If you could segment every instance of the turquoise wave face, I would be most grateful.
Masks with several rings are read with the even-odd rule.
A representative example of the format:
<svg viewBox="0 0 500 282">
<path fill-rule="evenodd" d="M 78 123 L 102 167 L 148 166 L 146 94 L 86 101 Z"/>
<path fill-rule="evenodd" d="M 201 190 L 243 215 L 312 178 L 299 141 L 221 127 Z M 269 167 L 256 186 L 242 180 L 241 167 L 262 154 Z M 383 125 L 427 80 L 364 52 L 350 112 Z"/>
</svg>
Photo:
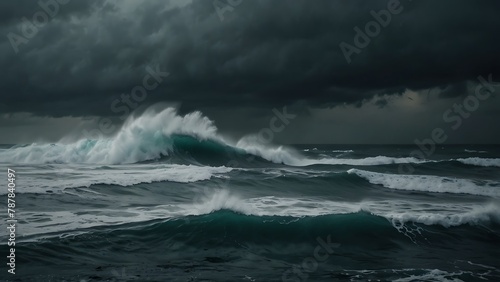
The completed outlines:
<svg viewBox="0 0 500 282">
<path fill-rule="evenodd" d="M 269 164 L 270 162 L 260 157 L 251 154 L 242 149 L 228 145 L 224 143 L 214 140 L 200 140 L 192 136 L 186 135 L 174 135 L 169 138 L 171 143 L 172 153 L 168 156 L 163 156 L 160 161 L 179 163 L 194 164 L 216 166 L 231 166 L 244 165 L 263 163 Z"/>
<path fill-rule="evenodd" d="M 19 265 L 27 266 L 19 271 L 20 280 L 44 281 L 119 280 L 116 275 L 126 273 L 125 281 L 175 281 L 186 275 L 216 281 L 245 281 L 247 276 L 265 281 L 297 281 L 307 276 L 308 281 L 345 281 L 370 279 L 388 281 L 414 276 L 424 280 L 456 278 L 465 281 L 481 281 L 481 276 L 494 281 L 498 275 L 496 265 L 500 235 L 497 191 L 499 179 L 498 167 L 467 164 L 456 160 L 475 154 L 452 147 L 454 153 L 441 152 L 438 158 L 428 162 L 412 163 L 414 174 L 399 174 L 400 160 L 406 160 L 410 148 L 368 150 L 356 147 L 351 149 L 323 148 L 314 151 L 311 145 L 304 155 L 308 160 L 335 159 L 348 160 L 338 164 L 318 162 L 307 166 L 292 166 L 273 162 L 216 140 L 196 138 L 190 135 L 173 135 L 166 139 L 160 138 L 139 150 L 137 154 L 147 154 L 149 149 L 161 147 L 169 152 L 156 159 L 127 164 L 101 164 L 53 163 L 15 165 L 20 172 L 18 198 L 23 207 L 23 236 L 19 236 Z M 315 271 L 306 271 L 302 264 L 312 263 L 316 252 L 325 260 L 316 260 Z M 81 144 L 80 158 L 90 152 L 97 142 Z M 480 157 L 492 159 L 499 157 L 492 148 L 481 149 L 490 153 Z M 0 252 L 7 252 L 7 245 L 0 245 Z M 57 277 L 52 271 L 57 268 Z"/>
<path fill-rule="evenodd" d="M 495 169 L 500 166 L 500 154 L 493 150 L 489 153 L 471 157 L 471 153 L 452 155 L 453 151 L 437 154 L 434 159 L 421 159 L 410 157 L 412 151 L 410 146 L 403 149 L 407 152 L 396 154 L 388 150 L 383 150 L 378 154 L 349 150 L 317 150 L 300 152 L 290 147 L 274 147 L 270 145 L 248 142 L 241 144 L 230 144 L 217 136 L 203 138 L 194 134 L 171 134 L 167 135 L 159 131 L 154 131 L 141 135 L 124 136 L 120 135 L 109 139 L 93 140 L 86 139 L 67 144 L 34 144 L 17 146 L 4 146 L 0 151 L 0 163 L 27 164 L 85 164 L 104 165 L 161 162 L 179 164 L 188 164 L 214 166 L 247 167 L 285 165 L 303 167 L 307 166 L 318 167 L 330 167 L 334 166 L 347 168 L 358 167 L 373 167 L 377 170 L 384 169 L 392 171 L 416 174 L 420 170 L 424 172 L 432 172 L 439 170 L 447 172 L 451 169 L 456 169 L 467 173 L 469 167 L 483 167 Z"/>
<path fill-rule="evenodd" d="M 397 269 L 400 258 L 414 259 L 415 270 L 419 268 L 425 269 L 419 256 L 426 256 L 426 263 L 441 259 L 442 254 L 447 252 L 451 254 L 455 251 L 449 248 L 460 243 L 462 255 L 472 255 L 479 250 L 486 250 L 488 246 L 500 243 L 500 225 L 494 223 L 483 225 L 467 225 L 449 228 L 418 224 L 403 226 L 366 212 L 298 218 L 289 217 L 245 215 L 228 210 L 221 210 L 209 214 L 128 224 L 111 227 L 100 227 L 81 230 L 70 236 L 59 236 L 21 244 L 18 248 L 23 254 L 19 259 L 19 263 L 41 266 L 62 264 L 92 265 L 91 271 L 104 270 L 97 275 L 105 279 L 112 278 L 110 263 L 116 266 L 116 262 L 127 267 L 128 271 L 136 275 L 158 275 L 162 277 L 175 277 L 175 271 L 194 271 L 201 268 L 221 267 L 227 277 L 237 277 L 240 263 L 248 263 L 248 258 L 263 265 L 262 274 L 270 278 L 285 272 L 294 265 L 301 265 L 304 258 L 323 257 L 317 271 L 310 275 L 347 275 L 346 269 L 363 269 L 363 263 L 370 265 L 375 258 L 384 257 L 378 263 L 381 271 L 378 275 L 385 277 L 384 267 Z M 440 250 L 441 255 L 434 257 L 426 253 L 430 250 Z M 84 276 L 90 270 L 80 266 L 78 271 Z M 140 253 L 141 264 L 137 262 L 136 253 Z M 163 267 L 170 269 L 169 273 L 162 272 Z M 2 245 L 0 251 L 6 250 Z"/>
<path fill-rule="evenodd" d="M 19 211 L 19 229 L 16 255 L 19 271 L 16 278 L 25 281 L 364 281 L 469 281 L 500 280 L 499 258 L 500 228 L 500 146 L 436 146 L 432 155 L 415 158 L 415 146 L 385 145 L 310 145 L 285 147 L 259 143 L 257 138 L 244 138 L 231 143 L 220 136 L 213 123 L 199 112 L 180 117 L 172 108 L 153 114 L 148 112 L 127 122 L 115 136 L 98 140 L 81 140 L 69 143 L 0 146 L 0 165 L 2 172 L 12 167 L 17 173 L 16 207 Z M 0 233 L 0 253 L 8 253 L 7 235 Z"/>
<path fill-rule="evenodd" d="M 495 221 L 449 227 L 437 225 L 414 224 L 405 228 L 403 222 L 393 221 L 364 211 L 351 213 L 301 217 L 279 216 L 265 216 L 247 215 L 229 210 L 220 210 L 208 214 L 126 224 L 112 227 L 97 227 L 79 230 L 76 235 L 65 237 L 49 237 L 38 242 L 46 246 L 59 244 L 78 247 L 91 245 L 96 248 L 118 246 L 129 241 L 140 241 L 145 244 L 151 243 L 168 245 L 178 243 L 195 247 L 206 247 L 224 245 L 228 247 L 236 247 L 246 244 L 264 247 L 268 245 L 279 244 L 297 244 L 302 243 L 315 244 L 316 239 L 330 237 L 331 241 L 340 242 L 347 246 L 351 245 L 363 246 L 373 248 L 380 244 L 397 248 L 397 244 L 427 244 L 429 239 L 434 243 L 445 243 L 451 236 L 458 240 L 474 234 L 476 240 L 487 239 L 491 242 L 500 243 L 500 223 Z M 33 243 L 26 242 L 25 247 Z"/>
</svg>

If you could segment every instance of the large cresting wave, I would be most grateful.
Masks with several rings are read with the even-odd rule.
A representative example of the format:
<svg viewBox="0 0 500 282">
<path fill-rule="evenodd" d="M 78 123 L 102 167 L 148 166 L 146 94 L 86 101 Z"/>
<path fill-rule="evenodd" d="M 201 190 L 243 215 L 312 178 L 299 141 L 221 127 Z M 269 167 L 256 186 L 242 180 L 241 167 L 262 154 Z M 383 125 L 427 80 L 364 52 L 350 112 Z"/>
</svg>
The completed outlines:
<svg viewBox="0 0 500 282">
<path fill-rule="evenodd" d="M 130 117 L 115 136 L 99 140 L 84 139 L 71 143 L 43 144 L 33 144 L 0 151 L 0 162 L 15 163 L 75 163 L 98 164 L 127 164 L 175 157 L 183 154 L 187 157 L 194 155 L 210 157 L 214 155 L 226 154 L 231 155 L 242 155 L 249 154 L 244 150 L 232 145 L 217 133 L 217 129 L 212 120 L 204 116 L 199 112 L 194 112 L 181 117 L 175 108 L 167 108 L 158 112 L 152 109 L 148 110 L 139 117 Z M 263 146 L 257 150 L 258 155 L 266 159 L 284 163 L 285 156 L 279 158 L 272 155 L 283 149 L 265 150 Z M 287 151 L 286 155 L 291 155 Z"/>
<path fill-rule="evenodd" d="M 69 163 L 86 164 L 129 164 L 149 161 L 164 160 L 170 163 L 221 166 L 232 166 L 241 164 L 248 160 L 270 162 L 294 166 L 329 165 L 366 166 L 412 163 L 416 164 L 436 161 L 418 159 L 411 157 L 396 157 L 378 156 L 355 159 L 329 157 L 324 155 L 320 158 L 307 158 L 292 148 L 280 146 L 273 146 L 262 141 L 255 135 L 246 136 L 236 142 L 224 138 L 219 132 L 213 121 L 198 111 L 183 116 L 178 114 L 177 109 L 173 108 L 166 108 L 159 111 L 154 108 L 150 108 L 141 115 L 136 117 L 132 116 L 126 121 L 117 134 L 109 138 L 97 139 L 82 139 L 71 143 L 63 142 L 52 144 L 33 144 L 5 149 L 0 149 L 0 163 L 21 164 Z M 472 159 L 458 160 L 464 163 L 476 165 L 497 165 L 497 159 L 484 159 Z"/>
<path fill-rule="evenodd" d="M 217 165 L 223 165 L 238 158 L 267 161 L 296 166 L 304 166 L 318 164 L 372 165 L 411 162 L 420 162 L 413 158 L 391 158 L 382 156 L 363 159 L 336 159 L 332 158 L 314 159 L 305 158 L 293 149 L 280 146 L 272 146 L 259 141 L 255 135 L 246 136 L 237 142 L 231 142 L 219 134 L 214 122 L 197 111 L 184 116 L 178 115 L 176 108 L 167 108 L 160 111 L 149 109 L 140 116 L 129 118 L 115 136 L 109 138 L 96 140 L 84 139 L 71 143 L 43 144 L 33 144 L 4 150 L 0 150 L 0 162 L 9 163 L 27 163 L 31 164 L 50 163 L 112 164 L 128 164 L 161 159 L 168 159 L 174 162 L 212 164 L 215 159 Z"/>
</svg>

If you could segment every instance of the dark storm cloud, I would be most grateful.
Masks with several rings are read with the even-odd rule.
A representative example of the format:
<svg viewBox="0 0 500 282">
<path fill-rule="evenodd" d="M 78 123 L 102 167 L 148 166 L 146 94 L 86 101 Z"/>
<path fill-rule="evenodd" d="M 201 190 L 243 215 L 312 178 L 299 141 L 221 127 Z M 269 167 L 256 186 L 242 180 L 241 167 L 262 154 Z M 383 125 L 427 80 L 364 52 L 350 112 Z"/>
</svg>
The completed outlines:
<svg viewBox="0 0 500 282">
<path fill-rule="evenodd" d="M 35 13 L 44 9 L 50 9 L 49 11 L 57 12 L 57 16 L 60 20 L 72 16 L 88 16 L 91 11 L 90 7 L 98 1 L 96 0 L 79 1 L 59 0 L 58 2 L 49 0 L 33 1 L 21 0 L 23 1 L 0 1 L 0 24 L 14 24 L 19 22 L 24 17 L 31 20 Z M 56 11 L 55 6 L 56 2 L 58 6 L 62 8 Z"/>
<path fill-rule="evenodd" d="M 377 95 L 403 93 L 405 89 L 417 90 L 433 88 L 443 89 L 442 98 L 464 95 L 466 81 L 476 81 L 478 75 L 492 73 L 498 82 L 500 70 L 500 41 L 498 37 L 500 1 L 400 1 L 402 12 L 392 16 L 390 23 L 348 62 L 339 46 L 343 41 L 354 46 L 355 26 L 363 29 L 373 18 L 370 12 L 386 9 L 389 1 L 244 1 L 239 5 L 223 13 L 224 20 L 220 20 L 212 1 L 71 1 L 60 8 L 60 12 L 15 53 L 7 36 L 11 31 L 22 36 L 22 17 L 30 18 L 41 8 L 35 2 L 26 0 L 0 4 L 1 17 L 0 66 L 2 73 L 0 80 L 0 112 L 29 112 L 39 115 L 112 115 L 111 102 L 143 82 L 147 66 L 158 66 L 171 74 L 159 87 L 149 93 L 146 103 L 161 101 L 178 101 L 191 110 L 202 107 L 271 106 L 290 104 L 299 101 L 315 107 L 332 106 L 345 103 L 356 105 Z M 376 104 L 382 108 L 388 102 L 381 98 Z"/>
</svg>

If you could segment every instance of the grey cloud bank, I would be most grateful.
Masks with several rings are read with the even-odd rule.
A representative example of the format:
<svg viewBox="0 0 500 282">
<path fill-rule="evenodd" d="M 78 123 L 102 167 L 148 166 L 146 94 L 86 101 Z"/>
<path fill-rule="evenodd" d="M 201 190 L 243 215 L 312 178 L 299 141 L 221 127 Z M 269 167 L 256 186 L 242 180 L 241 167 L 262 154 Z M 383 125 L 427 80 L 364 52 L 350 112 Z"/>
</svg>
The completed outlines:
<svg viewBox="0 0 500 282">
<path fill-rule="evenodd" d="M 272 109 L 287 106 L 306 113 L 296 119 L 296 130 L 304 120 L 320 123 L 327 117 L 315 115 L 323 109 L 330 109 L 329 115 L 332 119 L 341 112 L 349 117 L 345 124 L 351 124 L 355 117 L 368 115 L 372 104 L 379 106 L 376 115 L 395 121 L 405 122 L 405 126 L 432 128 L 434 124 L 425 120 L 438 120 L 443 110 L 472 93 L 479 75 L 492 75 L 494 81 L 500 80 L 500 41 L 497 35 L 500 24 L 498 1 L 296 1 L 288 2 L 262 1 L 115 1 L 24 0 L 15 2 L 7 1 L 0 3 L 0 61 L 0 110 L 0 114 L 28 113 L 36 117 L 81 117 L 92 116 L 116 118 L 126 114 L 122 111 L 110 111 L 110 105 L 142 83 L 146 66 L 158 65 L 170 73 L 169 80 L 148 92 L 147 104 L 169 101 L 181 102 L 183 111 L 201 110 L 229 131 L 248 131 L 265 126 L 265 116 L 272 116 Z M 497 98 L 494 94 L 487 105 L 481 105 L 473 118 L 464 121 L 481 127 L 479 123 L 500 121 Z M 310 132 L 310 140 L 335 143 L 338 138 L 333 133 L 325 137 L 325 127 Z M 420 106 L 428 118 L 421 119 L 422 125 L 415 125 L 405 108 Z M 430 103 L 401 103 L 409 92 L 414 93 Z M 500 135 L 485 133 L 477 139 L 486 142 L 500 142 Z M 304 138 L 291 133 L 293 124 L 281 134 L 298 142 Z M 407 142 L 417 137 L 404 134 L 396 138 L 394 142 Z M 468 138 L 451 136 L 450 141 L 460 143 Z M 355 125 L 359 131 L 369 130 L 368 126 Z M 345 142 L 363 143 L 352 137 Z M 372 142 L 387 140 L 381 135 Z M 228 119 L 223 113 L 235 113 Z"/>
</svg>

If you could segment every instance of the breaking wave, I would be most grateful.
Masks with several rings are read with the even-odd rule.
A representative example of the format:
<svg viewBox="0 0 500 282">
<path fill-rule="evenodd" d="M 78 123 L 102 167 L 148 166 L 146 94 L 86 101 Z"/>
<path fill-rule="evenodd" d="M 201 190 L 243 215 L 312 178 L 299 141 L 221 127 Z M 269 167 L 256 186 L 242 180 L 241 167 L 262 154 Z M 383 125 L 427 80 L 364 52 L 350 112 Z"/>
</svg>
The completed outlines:
<svg viewBox="0 0 500 282">
<path fill-rule="evenodd" d="M 419 191 L 424 192 L 442 193 L 465 194 L 495 197 L 500 197 L 500 183 L 492 181 L 479 180 L 477 181 L 466 179 L 455 178 L 426 175 L 405 175 L 380 173 L 355 169 L 350 169 L 347 173 L 354 174 L 365 179 L 371 183 L 381 185 L 387 188 L 401 190 Z"/>
<path fill-rule="evenodd" d="M 0 150 L 0 162 L 4 163 L 25 164 L 67 163 L 88 164 L 128 164 L 161 160 L 169 163 L 220 166 L 228 166 L 236 161 L 239 165 L 250 161 L 270 162 L 295 166 L 328 165 L 368 166 L 413 163 L 417 164 L 436 161 L 418 159 L 411 157 L 396 157 L 380 156 L 361 158 L 338 158 L 322 155 L 316 158 L 305 157 L 292 148 L 281 146 L 274 146 L 262 143 L 256 135 L 245 136 L 237 142 L 232 142 L 219 134 L 214 122 L 198 111 L 182 116 L 178 114 L 176 108 L 167 108 L 160 111 L 150 109 L 138 117 L 130 117 L 115 136 L 104 139 L 84 139 L 71 143 L 43 144 L 33 144 Z M 491 159 L 470 158 L 456 160 L 466 164 L 486 166 L 500 166 L 500 159 Z"/>
<path fill-rule="evenodd" d="M 167 108 L 159 112 L 150 109 L 138 117 L 132 117 L 127 120 L 117 134 L 111 138 L 94 140 L 84 139 L 71 143 L 43 144 L 34 144 L 12 148 L 0 151 L 1 161 L 7 163 L 25 163 L 29 164 L 52 163 L 107 164 L 127 164 L 164 159 L 176 163 L 201 164 L 206 163 L 223 165 L 235 159 L 256 159 L 295 166 L 304 166 L 316 164 L 375 165 L 408 162 L 421 162 L 413 158 L 393 158 L 380 156 L 372 158 L 360 159 L 336 159 L 332 158 L 314 159 L 308 159 L 292 149 L 281 146 L 271 146 L 260 142 L 256 136 L 252 135 L 243 138 L 234 144 L 220 135 L 213 121 L 206 117 L 200 112 L 193 112 L 181 117 L 174 108 Z"/>
<path fill-rule="evenodd" d="M 457 159 L 457 161 L 462 163 L 464 164 L 477 166 L 490 167 L 500 167 L 500 159 L 498 158 L 485 158 L 474 157 L 470 158 L 465 158 Z"/>
</svg>

